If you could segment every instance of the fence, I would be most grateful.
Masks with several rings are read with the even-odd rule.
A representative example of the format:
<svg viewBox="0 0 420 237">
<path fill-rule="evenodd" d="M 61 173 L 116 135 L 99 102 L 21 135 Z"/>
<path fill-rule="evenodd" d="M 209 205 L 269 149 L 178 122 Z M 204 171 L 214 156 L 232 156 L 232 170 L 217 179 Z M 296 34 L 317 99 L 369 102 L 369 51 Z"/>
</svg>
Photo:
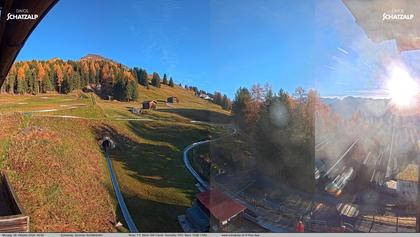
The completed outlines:
<svg viewBox="0 0 420 237">
<path fill-rule="evenodd" d="M 364 216 L 358 221 L 357 230 L 361 232 L 415 232 L 416 224 L 416 217 L 407 217 L 385 216 Z"/>
</svg>

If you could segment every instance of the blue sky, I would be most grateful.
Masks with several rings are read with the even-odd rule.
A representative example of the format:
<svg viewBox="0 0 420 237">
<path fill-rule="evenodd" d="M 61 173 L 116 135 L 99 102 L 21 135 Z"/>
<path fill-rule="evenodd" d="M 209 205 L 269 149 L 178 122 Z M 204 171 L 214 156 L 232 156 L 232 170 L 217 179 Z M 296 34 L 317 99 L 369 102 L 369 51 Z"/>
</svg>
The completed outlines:
<svg viewBox="0 0 420 237">
<path fill-rule="evenodd" d="M 351 14 L 340 1 L 332 0 L 309 1 L 277 0 L 134 0 L 121 1 L 97 0 L 60 0 L 34 31 L 19 54 L 18 60 L 45 59 L 56 57 L 64 59 L 77 59 L 89 53 L 99 54 L 113 59 L 131 67 L 140 66 L 151 72 L 167 73 L 182 84 L 195 85 L 209 92 L 217 90 L 232 97 L 238 87 L 269 83 L 276 91 L 283 88 L 292 93 L 297 86 L 316 89 L 324 96 L 351 94 L 371 94 L 380 91 L 383 83 L 379 79 L 384 72 L 384 58 L 395 58 L 413 67 L 413 73 L 417 73 L 419 69 L 414 67 L 420 64 L 419 52 L 398 54 L 393 41 L 375 44 L 370 41 L 360 27 L 355 23 Z"/>
</svg>

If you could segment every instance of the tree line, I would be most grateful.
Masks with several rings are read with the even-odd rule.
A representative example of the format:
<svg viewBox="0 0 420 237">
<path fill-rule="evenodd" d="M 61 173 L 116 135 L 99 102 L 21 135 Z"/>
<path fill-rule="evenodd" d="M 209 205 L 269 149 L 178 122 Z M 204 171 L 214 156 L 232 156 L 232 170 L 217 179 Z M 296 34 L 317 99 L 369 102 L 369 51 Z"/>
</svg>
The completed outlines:
<svg viewBox="0 0 420 237">
<path fill-rule="evenodd" d="M 45 61 L 41 60 L 23 61 L 14 63 L 11 68 L 0 90 L 1 93 L 20 94 L 33 94 L 46 93 L 51 91 L 55 91 L 59 93 L 66 94 L 75 90 L 91 88 L 100 95 L 107 96 L 111 96 L 118 100 L 130 101 L 138 99 L 138 92 L 137 88 L 138 84 L 145 86 L 149 89 L 149 81 L 147 72 L 143 69 L 137 68 L 130 69 L 120 64 L 106 60 L 86 60 L 74 61 L 70 60 L 66 61 L 59 59 L 52 59 Z M 160 87 L 161 80 L 158 73 L 155 72 L 151 81 L 151 86 Z M 174 87 L 174 82 L 171 76 L 169 79 L 166 74 L 164 74 L 162 83 L 169 86 Z"/>
<path fill-rule="evenodd" d="M 317 108 L 321 103 L 316 92 L 311 90 L 307 92 L 301 87 L 297 88 L 294 94 L 290 95 L 282 89 L 277 93 L 273 92 L 270 86 L 266 86 L 254 85 L 251 89 L 245 88 L 239 88 L 235 95 L 232 106 L 232 111 L 235 123 L 239 126 L 241 131 L 240 135 L 245 141 L 249 143 L 249 147 L 253 148 L 252 153 L 257 165 L 258 169 L 262 171 L 267 175 L 280 182 L 307 191 L 313 191 L 314 185 L 314 152 L 315 120 L 314 118 Z"/>
<path fill-rule="evenodd" d="M 221 106 L 224 110 L 231 110 L 232 106 L 232 102 L 231 101 L 227 96 L 228 95 L 224 94 L 223 97 L 221 93 L 216 91 L 214 94 L 213 100 L 213 104 L 214 103 Z"/>
<path fill-rule="evenodd" d="M 173 87 L 175 86 L 172 77 L 168 78 L 165 72 L 164 76 L 163 74 L 163 79 L 161 79 L 159 74 L 155 72 L 152 75 L 151 81 L 150 83 L 152 86 L 160 88 L 161 87 L 161 83 L 168 86 Z M 147 87 L 145 88 L 149 88 L 149 75 L 145 69 L 134 67 L 134 71 L 138 82 L 141 85 Z"/>
<path fill-rule="evenodd" d="M 137 67 L 131 69 L 123 65 L 110 60 L 94 59 L 82 59 L 78 61 L 69 60 L 65 61 L 57 58 L 45 61 L 43 60 L 21 61 L 13 64 L 3 84 L 0 88 L 0 92 L 14 94 L 33 94 L 46 93 L 52 91 L 64 94 L 77 90 L 89 88 L 93 90 L 99 95 L 105 98 L 111 96 L 115 99 L 123 101 L 130 101 L 138 99 L 138 84 L 147 88 L 153 87 L 160 88 L 162 84 L 172 87 L 176 87 L 173 78 L 164 73 L 162 78 L 156 71 L 150 74 L 144 69 Z M 213 94 L 208 93 L 195 87 L 185 85 L 185 89 L 192 90 L 198 95 L 201 93 L 208 95 L 212 98 L 213 103 L 220 105 L 224 110 L 231 110 L 231 102 L 227 95 L 222 96 L 220 92 L 216 92 Z M 178 86 L 183 87 L 180 83 Z"/>
<path fill-rule="evenodd" d="M 223 110 L 231 110 L 232 108 L 232 102 L 225 93 L 222 97 L 222 95 L 220 92 L 216 91 L 212 94 L 198 88 L 199 87 L 193 86 L 184 85 L 184 88 L 187 90 L 195 91 L 194 92 L 196 96 L 205 95 L 209 96 L 211 98 L 212 102 L 216 104 L 221 106 Z"/>
</svg>

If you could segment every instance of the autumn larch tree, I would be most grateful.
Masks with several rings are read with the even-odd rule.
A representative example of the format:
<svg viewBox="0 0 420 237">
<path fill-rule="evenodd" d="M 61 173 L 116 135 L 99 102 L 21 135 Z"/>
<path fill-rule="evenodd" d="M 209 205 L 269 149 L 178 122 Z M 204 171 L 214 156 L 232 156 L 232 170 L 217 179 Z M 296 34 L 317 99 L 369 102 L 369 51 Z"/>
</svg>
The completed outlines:
<svg viewBox="0 0 420 237">
<path fill-rule="evenodd" d="M 5 82 L 0 88 L 0 93 L 14 93 L 23 94 L 28 93 L 32 94 L 45 93 L 49 91 L 56 91 L 59 93 L 68 93 L 72 91 L 88 85 L 95 86 L 99 83 L 101 90 L 97 86 L 95 91 L 105 97 L 110 95 L 117 94 L 119 99 L 124 100 L 135 100 L 138 96 L 137 83 L 149 88 L 149 78 L 153 86 L 159 88 L 161 83 L 174 87 L 175 85 L 173 79 L 164 73 L 163 82 L 156 71 L 150 76 L 145 69 L 138 68 L 128 69 L 123 65 L 107 60 L 100 61 L 84 60 L 76 61 L 68 60 L 66 61 L 56 58 L 45 61 L 37 61 L 37 60 L 17 62 L 13 65 L 7 77 Z M 186 89 L 191 90 L 197 93 L 200 91 L 205 92 L 196 87 L 184 85 Z"/>
<path fill-rule="evenodd" d="M 16 93 L 20 94 L 24 94 L 25 92 L 25 86 L 24 88 L 25 80 L 25 68 L 22 66 L 18 69 L 17 74 L 17 80 L 16 89 Z"/>
<path fill-rule="evenodd" d="M 89 81 L 89 67 L 87 62 L 86 61 L 82 61 L 82 84 L 88 86 L 90 82 Z"/>
<path fill-rule="evenodd" d="M 93 62 L 90 63 L 89 72 L 89 82 L 95 84 L 97 83 L 96 78 L 96 70 L 95 66 Z"/>
<path fill-rule="evenodd" d="M 60 66 L 58 65 L 60 64 L 56 64 L 55 63 L 54 68 L 56 75 L 56 79 L 58 88 L 58 92 L 61 93 L 61 87 L 63 82 L 64 76 L 63 72 Z"/>
</svg>

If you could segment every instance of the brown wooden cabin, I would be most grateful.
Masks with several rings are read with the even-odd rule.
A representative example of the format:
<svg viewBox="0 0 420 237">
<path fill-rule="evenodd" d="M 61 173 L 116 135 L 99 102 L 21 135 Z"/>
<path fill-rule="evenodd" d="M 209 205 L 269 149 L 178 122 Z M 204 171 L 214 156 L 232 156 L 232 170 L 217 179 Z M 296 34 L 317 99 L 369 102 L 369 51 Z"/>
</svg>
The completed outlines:
<svg viewBox="0 0 420 237">
<path fill-rule="evenodd" d="M 144 101 L 142 104 L 142 109 L 147 109 L 156 110 L 157 106 L 157 102 L 156 100 L 152 100 L 150 101 Z"/>
<path fill-rule="evenodd" d="M 2 172 L 0 179 L 0 232 L 29 232 L 29 217 L 25 215 L 23 210 L 19 203 L 7 177 L 7 174 Z"/>
<path fill-rule="evenodd" d="M 86 93 L 93 92 L 94 92 L 94 89 L 89 85 L 88 85 L 84 87 L 83 86 L 82 91 Z"/>
<path fill-rule="evenodd" d="M 176 96 L 172 96 L 167 98 L 167 103 L 179 103 L 179 100 Z"/>
</svg>

